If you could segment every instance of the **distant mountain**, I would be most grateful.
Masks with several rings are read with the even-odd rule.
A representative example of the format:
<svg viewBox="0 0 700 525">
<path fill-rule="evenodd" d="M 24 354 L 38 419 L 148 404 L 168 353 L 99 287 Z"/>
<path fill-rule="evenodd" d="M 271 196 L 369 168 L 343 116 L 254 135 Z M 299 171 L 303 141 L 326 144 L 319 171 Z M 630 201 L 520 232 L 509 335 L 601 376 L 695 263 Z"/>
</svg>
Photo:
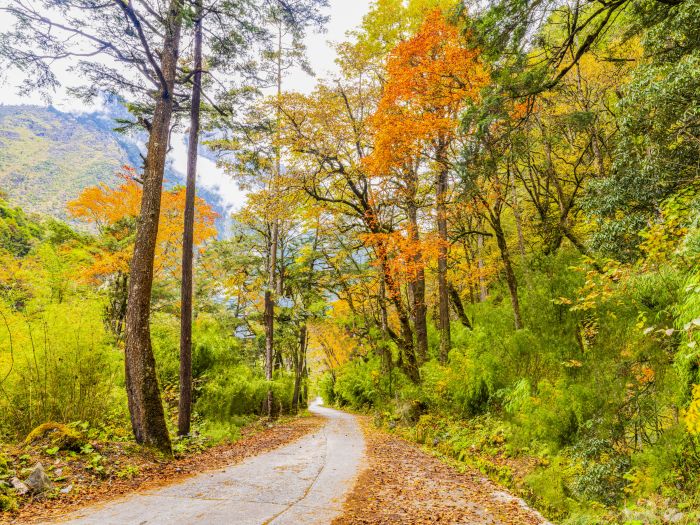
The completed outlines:
<svg viewBox="0 0 700 525">
<path fill-rule="evenodd" d="M 123 165 L 141 166 L 138 143 L 139 138 L 134 139 L 113 131 L 115 116 L 124 117 L 124 109 L 117 105 L 108 107 L 106 112 L 75 114 L 61 112 L 52 107 L 0 105 L 0 189 L 8 194 L 10 201 L 28 211 L 47 214 L 60 219 L 67 219 L 66 204 L 77 197 L 84 188 L 100 183 L 111 185 L 119 184 L 120 179 L 115 175 Z M 227 212 L 219 195 L 203 187 L 197 191 L 219 214 L 219 231 L 223 234 Z M 170 168 L 166 172 L 166 184 L 170 186 L 184 184 L 184 175 Z"/>
<path fill-rule="evenodd" d="M 75 199 L 83 188 L 102 182 L 113 184 L 117 179 L 113 174 L 123 165 L 129 163 L 129 155 L 114 136 L 86 118 L 79 119 L 51 108 L 44 108 L 29 106 L 0 106 L 0 187 L 8 193 L 11 200 L 29 211 L 44 213 L 60 218 L 66 218 L 65 206 L 68 201 Z"/>
</svg>

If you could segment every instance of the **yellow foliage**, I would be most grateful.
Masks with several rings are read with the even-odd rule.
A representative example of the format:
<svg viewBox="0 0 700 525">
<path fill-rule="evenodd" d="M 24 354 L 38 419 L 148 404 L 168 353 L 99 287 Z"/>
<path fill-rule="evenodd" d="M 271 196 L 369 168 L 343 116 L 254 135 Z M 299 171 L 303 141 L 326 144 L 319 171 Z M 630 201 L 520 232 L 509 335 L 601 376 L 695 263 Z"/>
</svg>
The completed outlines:
<svg viewBox="0 0 700 525">
<path fill-rule="evenodd" d="M 688 432 L 693 435 L 700 435 L 700 385 L 694 385 L 693 390 L 693 398 L 685 414 L 684 419 Z"/>
</svg>

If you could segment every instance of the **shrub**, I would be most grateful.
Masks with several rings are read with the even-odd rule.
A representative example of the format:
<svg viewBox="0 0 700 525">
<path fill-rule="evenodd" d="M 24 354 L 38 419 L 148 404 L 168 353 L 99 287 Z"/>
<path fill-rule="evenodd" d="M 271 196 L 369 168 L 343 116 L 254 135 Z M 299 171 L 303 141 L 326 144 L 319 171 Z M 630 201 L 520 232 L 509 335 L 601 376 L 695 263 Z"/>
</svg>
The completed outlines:
<svg viewBox="0 0 700 525">
<path fill-rule="evenodd" d="M 334 389 L 337 403 L 342 406 L 349 406 L 355 409 L 365 409 L 377 406 L 382 396 L 381 379 L 384 375 L 380 371 L 380 358 L 374 357 L 367 360 L 352 360 L 337 372 Z"/>
<path fill-rule="evenodd" d="M 211 373 L 202 387 L 200 394 L 195 406 L 196 412 L 205 419 L 214 422 L 227 422 L 236 416 L 254 413 L 261 413 L 262 404 L 267 394 L 267 384 L 262 374 L 256 373 L 245 365 L 239 365 L 231 368 L 219 369 Z"/>
<path fill-rule="evenodd" d="M 317 386 L 319 394 L 327 405 L 333 405 L 336 403 L 335 384 L 335 377 L 332 372 L 328 371 L 319 379 Z"/>
<path fill-rule="evenodd" d="M 583 501 L 596 501 L 609 506 L 617 503 L 623 498 L 623 490 L 626 484 L 624 477 L 630 466 L 630 457 L 615 450 L 610 441 L 599 439 L 585 439 L 577 442 L 573 449 L 573 457 L 580 463 L 580 469 L 572 485 L 573 490 Z"/>
<path fill-rule="evenodd" d="M 10 337 L 0 336 L 0 365 L 6 376 L 3 388 L 7 395 L 0 398 L 0 430 L 17 437 L 26 435 L 30 430 L 47 421 L 63 422 L 82 421 L 97 423 L 103 419 L 105 414 L 118 410 L 123 416 L 126 409 L 121 352 L 112 346 L 112 342 L 105 332 L 101 317 L 101 303 L 93 298 L 87 297 L 82 299 L 73 299 L 59 304 L 31 305 L 23 312 L 4 310 L 3 314 L 7 321 L 6 326 L 0 326 L 0 330 L 9 331 Z"/>
<path fill-rule="evenodd" d="M 203 385 L 194 408 L 198 415 L 208 422 L 221 424 L 239 420 L 241 416 L 253 414 L 262 414 L 263 405 L 267 397 L 268 384 L 261 371 L 252 369 L 245 365 L 240 365 L 218 367 L 208 373 L 203 379 Z M 291 408 L 293 385 L 293 378 L 291 374 L 277 371 L 272 385 L 273 397 L 276 403 L 278 412 L 289 412 Z"/>
</svg>

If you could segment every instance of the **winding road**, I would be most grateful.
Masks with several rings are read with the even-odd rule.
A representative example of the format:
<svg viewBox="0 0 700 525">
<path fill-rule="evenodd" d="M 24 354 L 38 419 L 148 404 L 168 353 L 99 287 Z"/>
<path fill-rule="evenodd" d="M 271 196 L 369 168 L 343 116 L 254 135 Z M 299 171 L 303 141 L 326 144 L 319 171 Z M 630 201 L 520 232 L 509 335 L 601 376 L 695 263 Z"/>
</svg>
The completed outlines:
<svg viewBox="0 0 700 525">
<path fill-rule="evenodd" d="M 303 525 L 328 524 L 341 512 L 346 493 L 351 489 L 362 462 L 365 444 L 363 434 L 355 418 L 348 414 L 324 407 L 315 402 L 309 410 L 327 419 L 326 425 L 316 433 L 293 443 L 221 470 L 201 474 L 181 483 L 150 491 L 132 495 L 127 498 L 98 507 L 88 507 L 60 522 L 76 525 L 234 524 L 239 525 Z"/>
</svg>

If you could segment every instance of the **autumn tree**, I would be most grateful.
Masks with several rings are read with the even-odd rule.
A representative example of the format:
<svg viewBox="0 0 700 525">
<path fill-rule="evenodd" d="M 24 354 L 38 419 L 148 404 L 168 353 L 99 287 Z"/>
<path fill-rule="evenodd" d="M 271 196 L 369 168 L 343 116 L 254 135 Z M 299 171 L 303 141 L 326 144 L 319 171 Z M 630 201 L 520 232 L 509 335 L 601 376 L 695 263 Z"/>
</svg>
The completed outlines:
<svg viewBox="0 0 700 525">
<path fill-rule="evenodd" d="M 371 151 L 371 135 L 367 120 L 379 94 L 379 86 L 370 65 L 348 47 L 343 50 L 340 59 L 344 74 L 335 84 L 321 84 L 312 95 L 289 94 L 285 96 L 282 106 L 284 140 L 291 152 L 289 172 L 293 177 L 294 184 L 326 208 L 350 228 L 369 236 L 370 245 L 388 302 L 394 307 L 399 327 L 398 331 L 388 330 L 387 335 L 397 343 L 403 369 L 414 382 L 420 380 L 410 314 L 389 266 L 390 249 L 383 237 L 394 230 L 391 219 L 395 210 L 384 206 L 378 180 L 367 170 L 363 160 Z M 383 302 L 381 293 L 377 301 Z"/>
<path fill-rule="evenodd" d="M 126 312 L 129 271 L 143 186 L 137 181 L 136 172 L 131 168 L 125 168 L 119 177 L 123 180 L 118 186 L 112 187 L 102 184 L 84 189 L 77 199 L 68 204 L 68 210 L 71 216 L 95 227 L 99 234 L 97 251 L 91 264 L 84 269 L 83 276 L 88 282 L 106 282 L 110 289 L 110 300 L 106 310 L 106 320 L 111 330 L 119 340 L 122 336 Z M 159 230 L 155 250 L 154 278 L 158 280 L 167 279 L 178 280 L 181 261 L 182 240 L 179 234 L 185 207 L 185 188 L 176 187 L 163 193 L 161 207 L 161 226 Z M 199 245 L 216 235 L 215 222 L 217 215 L 204 200 L 197 198 L 194 204 L 196 221 L 193 233 L 193 245 Z"/>
<path fill-rule="evenodd" d="M 269 224 L 268 254 L 267 259 L 268 272 L 267 287 L 265 291 L 265 334 L 266 376 L 268 381 L 272 381 L 273 370 L 275 322 L 275 297 L 282 294 L 283 278 L 277 269 L 277 262 L 281 232 L 279 219 L 275 209 L 283 199 L 279 181 L 283 171 L 284 151 L 280 138 L 280 104 L 285 78 L 293 68 L 312 74 L 306 58 L 306 50 L 302 40 L 309 29 L 322 30 L 327 18 L 321 11 L 328 4 L 327 0 L 296 0 L 283 4 L 270 6 L 264 13 L 265 26 L 270 30 L 272 37 L 263 47 L 260 53 L 261 59 L 248 66 L 253 76 L 248 80 L 247 95 L 253 99 L 248 107 L 237 113 L 223 115 L 219 122 L 225 133 L 225 138 L 212 141 L 210 145 L 222 155 L 222 163 L 230 174 L 237 178 L 242 187 L 252 186 L 263 190 L 271 201 L 264 211 Z M 267 411 L 271 418 L 273 408 L 272 389 L 268 390 Z M 234 91 L 228 98 L 233 101 L 240 96 L 240 91 Z M 275 91 L 271 97 L 264 94 L 269 90 Z"/>
<path fill-rule="evenodd" d="M 447 280 L 449 238 L 448 231 L 449 175 L 453 167 L 451 149 L 459 138 L 459 116 L 468 100 L 478 100 L 480 88 L 488 81 L 488 75 L 479 60 L 478 51 L 467 45 L 457 27 L 448 23 L 440 11 L 436 10 L 430 14 L 414 36 L 398 45 L 390 54 L 387 65 L 387 81 L 373 123 L 377 133 L 373 156 L 374 172 L 398 166 L 416 182 L 417 162 L 424 158 L 428 170 L 434 174 L 436 220 L 439 246 L 438 273 L 439 317 L 441 338 L 440 355 L 442 360 L 446 362 L 450 347 L 449 286 Z M 411 217 L 413 236 L 417 239 L 417 224 L 415 217 Z M 415 215 L 415 204 L 410 204 L 410 215 Z M 419 290 L 418 302 L 422 302 L 423 291 Z"/>
</svg>

